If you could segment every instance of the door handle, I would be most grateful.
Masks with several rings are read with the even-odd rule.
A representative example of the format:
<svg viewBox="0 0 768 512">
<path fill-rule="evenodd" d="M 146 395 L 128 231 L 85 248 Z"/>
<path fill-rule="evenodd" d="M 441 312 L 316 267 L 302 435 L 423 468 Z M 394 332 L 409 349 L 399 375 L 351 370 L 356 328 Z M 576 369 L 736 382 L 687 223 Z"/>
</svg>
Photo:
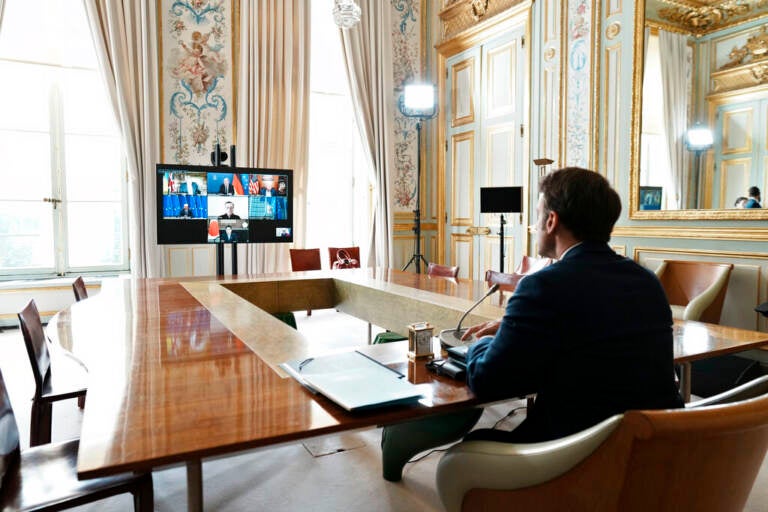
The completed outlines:
<svg viewBox="0 0 768 512">
<path fill-rule="evenodd" d="M 47 197 L 42 199 L 44 200 L 42 201 L 52 203 L 55 210 L 57 208 L 58 204 L 62 202 L 63 201 L 57 198 L 51 198 Z"/>
<path fill-rule="evenodd" d="M 477 226 L 472 226 L 467 228 L 466 233 L 472 235 L 487 235 L 491 233 L 491 229 L 487 227 Z"/>
</svg>

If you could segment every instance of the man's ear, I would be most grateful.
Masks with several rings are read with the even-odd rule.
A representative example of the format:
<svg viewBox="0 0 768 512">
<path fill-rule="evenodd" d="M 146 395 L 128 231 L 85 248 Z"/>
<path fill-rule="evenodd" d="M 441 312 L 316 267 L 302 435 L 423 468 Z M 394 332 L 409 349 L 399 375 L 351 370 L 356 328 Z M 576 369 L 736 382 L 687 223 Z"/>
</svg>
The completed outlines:
<svg viewBox="0 0 768 512">
<path fill-rule="evenodd" d="M 559 215 L 554 211 L 550 210 L 548 213 L 545 225 L 546 231 L 548 234 L 552 234 L 559 226 Z"/>
</svg>

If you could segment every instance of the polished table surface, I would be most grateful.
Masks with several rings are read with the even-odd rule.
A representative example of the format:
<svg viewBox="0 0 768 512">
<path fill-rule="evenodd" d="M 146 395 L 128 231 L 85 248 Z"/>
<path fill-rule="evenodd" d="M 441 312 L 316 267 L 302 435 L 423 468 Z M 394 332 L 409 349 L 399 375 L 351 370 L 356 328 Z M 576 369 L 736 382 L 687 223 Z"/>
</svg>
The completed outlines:
<svg viewBox="0 0 768 512">
<path fill-rule="evenodd" d="M 485 293 L 485 283 L 446 279 L 380 269 L 305 272 L 234 278 L 127 279 L 105 280 L 100 293 L 57 314 L 48 326 L 48 336 L 83 360 L 89 369 L 89 390 L 83 419 L 77 473 L 84 478 L 154 467 L 347 430 L 392 423 L 479 404 L 465 384 L 427 373 L 422 362 L 408 364 L 405 342 L 365 347 L 370 355 L 408 375 L 409 380 L 420 386 L 425 398 L 417 404 L 355 413 L 347 412 L 321 396 L 311 394 L 276 366 L 283 361 L 317 355 L 306 338 L 268 313 L 332 307 L 401 333 L 408 323 L 429 320 L 438 330 L 455 326 L 464 311 Z M 682 363 L 768 344 L 766 333 L 693 322 L 675 322 L 675 361 Z M 503 315 L 502 301 L 494 297 L 487 299 L 465 320 L 466 325 Z"/>
</svg>

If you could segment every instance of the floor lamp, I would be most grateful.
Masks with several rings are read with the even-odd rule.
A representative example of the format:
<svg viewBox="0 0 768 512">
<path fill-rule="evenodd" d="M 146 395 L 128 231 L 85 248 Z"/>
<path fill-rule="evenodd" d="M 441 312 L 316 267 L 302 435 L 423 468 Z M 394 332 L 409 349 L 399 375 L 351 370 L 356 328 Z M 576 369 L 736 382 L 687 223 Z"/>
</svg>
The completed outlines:
<svg viewBox="0 0 768 512">
<path fill-rule="evenodd" d="M 701 157 L 702 153 L 710 149 L 713 145 L 713 135 L 710 129 L 697 123 L 694 127 L 690 128 L 686 133 L 685 138 L 685 148 L 694 153 L 693 178 L 693 183 L 696 204 L 692 207 L 697 208 L 702 207 L 703 200 L 701 188 Z"/>
<path fill-rule="evenodd" d="M 504 213 L 522 213 L 522 187 L 518 186 L 511 187 L 480 187 L 480 209 L 481 213 L 500 213 L 500 227 L 499 231 L 500 241 L 500 257 L 499 272 L 504 272 L 505 249 L 504 246 L 504 227 L 506 223 Z"/>
<path fill-rule="evenodd" d="M 421 252 L 420 204 L 421 200 L 420 186 L 421 178 L 421 135 L 422 121 L 434 118 L 437 113 L 437 106 L 435 96 L 435 87 L 430 84 L 405 84 L 404 92 L 400 97 L 398 104 L 399 110 L 404 116 L 417 119 L 416 125 L 417 141 L 417 160 L 416 191 L 415 195 L 416 205 L 414 212 L 414 224 L 415 242 L 414 253 L 408 262 L 403 268 L 404 271 L 414 262 L 417 275 L 421 272 L 421 261 L 427 266 L 427 262 Z"/>
</svg>

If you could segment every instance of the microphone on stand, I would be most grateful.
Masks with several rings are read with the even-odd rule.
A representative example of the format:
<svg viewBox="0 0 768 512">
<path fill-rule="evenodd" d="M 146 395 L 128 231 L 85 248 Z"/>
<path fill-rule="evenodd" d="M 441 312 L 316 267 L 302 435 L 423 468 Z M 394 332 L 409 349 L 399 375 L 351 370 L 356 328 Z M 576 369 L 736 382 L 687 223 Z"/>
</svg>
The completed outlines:
<svg viewBox="0 0 768 512">
<path fill-rule="evenodd" d="M 467 328 L 462 329 L 461 325 L 470 312 L 474 310 L 478 306 L 489 296 L 496 292 L 499 288 L 499 284 L 496 283 L 477 301 L 466 311 L 460 319 L 455 329 L 448 329 L 442 330 L 439 334 L 439 339 L 444 346 L 452 347 L 457 346 L 471 344 L 475 339 L 464 341 L 461 340 L 462 335 L 466 332 Z"/>
</svg>

